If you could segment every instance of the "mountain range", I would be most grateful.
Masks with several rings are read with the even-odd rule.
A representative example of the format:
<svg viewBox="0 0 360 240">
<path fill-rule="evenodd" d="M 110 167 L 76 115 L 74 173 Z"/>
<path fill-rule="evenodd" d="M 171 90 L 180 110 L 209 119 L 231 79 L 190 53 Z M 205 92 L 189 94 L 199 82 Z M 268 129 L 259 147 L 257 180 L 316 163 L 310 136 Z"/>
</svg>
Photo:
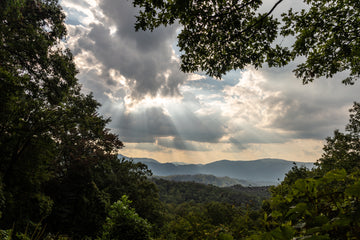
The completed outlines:
<svg viewBox="0 0 360 240">
<path fill-rule="evenodd" d="M 222 160 L 204 164 L 169 163 L 161 163 L 153 159 L 147 158 L 133 158 L 133 162 L 141 162 L 147 165 L 152 172 L 154 176 L 192 175 L 212 175 L 218 177 L 227 177 L 235 179 L 244 183 L 248 183 L 248 185 L 258 186 L 275 185 L 284 179 L 285 175 L 295 164 L 298 166 L 304 166 L 308 168 L 314 168 L 314 163 L 296 162 L 279 159 L 274 159 L 270 158 L 247 161 L 238 161 Z M 128 158 L 124 156 L 119 155 L 120 158 Z M 194 181 L 189 178 L 189 181 Z"/>
</svg>

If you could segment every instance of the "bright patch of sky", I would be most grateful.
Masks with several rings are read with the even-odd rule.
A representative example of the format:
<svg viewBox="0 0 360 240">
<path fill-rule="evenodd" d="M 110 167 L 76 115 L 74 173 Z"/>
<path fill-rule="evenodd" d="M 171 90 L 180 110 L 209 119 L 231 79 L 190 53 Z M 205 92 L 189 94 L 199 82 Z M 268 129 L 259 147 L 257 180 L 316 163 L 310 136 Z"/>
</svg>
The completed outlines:
<svg viewBox="0 0 360 240">
<path fill-rule="evenodd" d="M 135 32 L 134 26 L 136 11 L 133 7 L 131 1 L 105 0 L 101 1 L 89 0 L 62 0 L 61 3 L 67 15 L 68 36 L 66 43 L 73 53 L 79 72 L 78 77 L 86 93 L 93 92 L 94 96 L 103 106 L 98 110 L 113 121 L 108 125 L 126 145 L 121 154 L 131 157 L 144 157 L 153 158 L 163 162 L 180 162 L 203 163 L 224 159 L 237 160 L 250 160 L 262 158 L 280 158 L 293 161 L 314 161 L 320 157 L 325 136 L 331 136 L 334 129 L 342 129 L 347 122 L 348 116 L 347 110 L 351 107 L 353 101 L 358 101 L 359 84 L 350 87 L 342 85 L 339 79 L 320 79 L 304 87 L 291 71 L 295 65 L 291 64 L 285 68 L 277 69 L 264 68 L 259 70 L 248 68 L 241 71 L 231 71 L 221 80 L 212 79 L 200 73 L 186 74 L 179 71 L 179 53 L 176 47 L 176 36 L 178 32 L 178 26 L 162 27 L 152 32 Z M 278 12 L 297 2 L 294 0 L 284 2 Z M 271 2 L 267 0 L 265 8 L 271 6 Z"/>
</svg>

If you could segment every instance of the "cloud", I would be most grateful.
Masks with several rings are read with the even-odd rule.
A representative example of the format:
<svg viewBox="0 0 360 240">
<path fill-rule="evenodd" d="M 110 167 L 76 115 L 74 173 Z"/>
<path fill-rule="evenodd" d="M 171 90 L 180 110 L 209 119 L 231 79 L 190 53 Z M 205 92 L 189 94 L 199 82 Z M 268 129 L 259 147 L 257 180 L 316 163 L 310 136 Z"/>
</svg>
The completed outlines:
<svg viewBox="0 0 360 240">
<path fill-rule="evenodd" d="M 180 95 L 179 88 L 186 80 L 187 76 L 179 70 L 179 63 L 173 59 L 175 54 L 172 45 L 176 36 L 176 26 L 156 29 L 154 32 L 135 32 L 134 27 L 136 10 L 132 5 L 130 1 L 106 0 L 99 3 L 98 10 L 102 13 L 96 15 L 97 19 L 85 26 L 86 31 L 80 31 L 84 26 L 71 26 L 74 28 L 72 36 L 77 35 L 76 42 L 70 45 L 77 58 L 84 58 L 81 53 L 85 52 L 89 54 L 101 64 L 97 66 L 99 80 L 108 86 L 115 85 L 115 81 L 109 71 L 116 70 L 124 79 L 123 85 L 127 88 L 128 94 L 133 100 L 140 100 L 147 96 L 175 96 Z M 79 78 L 83 82 L 87 82 L 87 78 Z M 96 88 L 92 91 L 98 91 Z"/>
<path fill-rule="evenodd" d="M 193 151 L 210 151 L 211 149 L 198 142 L 188 141 L 183 140 L 181 137 L 177 136 L 178 137 L 166 138 L 159 138 L 156 143 L 159 146 L 165 147 L 167 148 L 180 150 Z"/>
<path fill-rule="evenodd" d="M 172 151 L 168 149 L 159 145 L 151 143 L 129 143 L 125 146 L 127 150 L 145 150 L 145 151 L 153 153 L 160 152 L 168 153 Z"/>
<path fill-rule="evenodd" d="M 157 141 L 159 145 L 181 149 L 198 149 L 190 146 L 195 142 L 214 143 L 218 142 L 226 133 L 224 125 L 224 120 L 219 112 L 206 112 L 199 106 L 197 111 L 193 111 L 188 108 L 196 103 L 188 103 L 193 98 L 187 97 L 186 100 L 179 102 L 177 105 L 173 104 L 172 107 L 161 106 L 153 107 L 140 106 L 135 109 L 128 110 L 125 108 L 113 108 L 108 110 L 112 113 L 112 121 L 109 126 L 114 129 L 123 141 L 128 142 L 151 142 L 155 143 Z"/>
<path fill-rule="evenodd" d="M 344 118 L 343 109 L 336 109 L 326 108 L 322 106 L 311 104 L 305 102 L 301 102 L 297 99 L 291 100 L 289 99 L 286 106 L 281 115 L 280 113 L 270 126 L 272 127 L 295 132 L 294 137 L 300 138 L 317 139 L 323 139 L 328 136 L 330 132 L 344 122 Z"/>
<path fill-rule="evenodd" d="M 271 97 L 266 100 L 267 105 L 272 109 L 279 109 L 267 126 L 273 128 L 294 132 L 294 138 L 317 139 L 323 139 L 328 136 L 332 135 L 333 130 L 338 129 L 343 129 L 348 120 L 348 110 L 351 106 L 353 101 L 359 101 L 358 94 L 360 89 L 360 85 L 346 86 L 341 83 L 343 76 L 339 75 L 333 79 L 328 79 L 322 78 L 306 85 L 302 85 L 301 80 L 294 77 L 290 69 L 296 64 L 296 62 L 284 68 L 278 69 L 273 69 L 265 68 L 257 73 L 261 75 L 268 80 L 261 85 L 261 88 L 267 91 L 276 91 L 281 90 L 281 94 Z"/>
<path fill-rule="evenodd" d="M 96 21 L 96 17 L 101 13 L 97 10 L 96 6 L 97 6 L 96 2 L 93 0 L 71 1 L 73 0 L 60 0 L 60 2 L 66 14 L 66 22 L 67 24 L 76 25 L 86 25 L 92 22 Z"/>
<path fill-rule="evenodd" d="M 161 154 L 163 160 L 176 156 L 187 157 L 185 152 L 191 152 L 190 157 L 204 161 L 216 160 L 228 157 L 239 159 L 254 159 L 258 157 L 282 157 L 290 158 L 296 152 L 295 160 L 301 156 L 318 156 L 322 145 L 321 139 L 332 134 L 334 129 L 343 127 L 347 123 L 348 110 L 354 100 L 358 100 L 359 84 L 348 88 L 340 83 L 342 76 L 331 79 L 320 79 L 303 87 L 301 80 L 295 78 L 292 71 L 299 62 L 294 62 L 283 68 L 263 68 L 256 70 L 250 67 L 242 71 L 231 71 L 220 80 L 209 78 L 202 73 L 184 74 L 179 71 L 179 61 L 174 48 L 178 26 L 162 27 L 152 32 L 135 32 L 134 27 L 136 9 L 131 5 L 131 1 L 105 0 L 101 1 L 89 0 L 78 1 L 62 0 L 63 5 L 68 17 L 67 22 L 69 36 L 66 40 L 66 45 L 72 50 L 79 72 L 78 77 L 86 93 L 93 92 L 94 97 L 103 105 L 100 109 L 101 114 L 113 119 L 109 126 L 127 146 L 124 151 L 131 154 L 131 152 Z M 291 0 L 291 4 L 282 3 L 274 13 L 275 15 L 298 2 Z M 270 9 L 275 1 L 267 1 L 263 9 Z M 292 42 L 285 40 L 283 44 L 288 46 Z"/>
<path fill-rule="evenodd" d="M 309 85 L 304 86 L 294 77 L 289 69 L 293 66 L 288 66 L 287 68 L 279 69 L 272 69 L 264 68 L 260 70 L 248 69 L 242 73 L 238 83 L 234 86 L 228 86 L 223 89 L 224 103 L 221 108 L 229 130 L 227 139 L 232 139 L 232 144 L 240 144 L 242 148 L 250 143 L 285 143 L 293 139 L 323 139 L 332 134 L 334 129 L 343 127 L 346 123 L 347 110 L 351 105 L 353 98 L 359 90 L 359 86 L 345 87 L 335 80 L 321 79 Z"/>
<path fill-rule="evenodd" d="M 177 131 L 170 117 L 165 113 L 163 109 L 154 107 L 135 112 L 127 112 L 120 109 L 120 113 L 113 112 L 112 122 L 110 126 L 119 136 L 122 141 L 134 143 L 146 142 L 150 142 L 154 143 L 158 137 L 166 137 L 173 136 L 177 135 Z"/>
<path fill-rule="evenodd" d="M 194 112 L 186 108 L 184 105 L 183 108 L 170 110 L 173 117 L 174 124 L 175 124 L 179 135 L 182 139 L 191 141 L 202 142 L 217 143 L 223 137 L 225 133 L 224 122 L 220 113 L 218 112 L 204 112 L 204 106 L 200 106 L 202 108 Z"/>
</svg>

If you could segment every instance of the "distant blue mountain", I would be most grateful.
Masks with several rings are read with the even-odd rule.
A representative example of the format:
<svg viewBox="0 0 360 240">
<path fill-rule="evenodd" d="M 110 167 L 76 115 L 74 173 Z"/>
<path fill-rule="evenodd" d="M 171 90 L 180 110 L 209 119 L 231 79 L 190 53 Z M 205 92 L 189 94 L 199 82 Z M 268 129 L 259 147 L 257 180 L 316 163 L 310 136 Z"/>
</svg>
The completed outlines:
<svg viewBox="0 0 360 240">
<path fill-rule="evenodd" d="M 191 175 L 202 174 L 213 175 L 217 177 L 228 177 L 248 182 L 254 185 L 275 185 L 284 179 L 286 173 L 294 166 L 294 162 L 280 159 L 273 159 L 269 158 L 249 161 L 237 161 L 223 160 L 205 164 L 183 164 L 161 163 L 153 159 L 145 158 L 134 158 L 133 162 L 141 162 L 147 165 L 149 169 L 153 172 L 153 175 L 158 176 L 185 175 Z M 304 166 L 308 168 L 314 167 L 314 163 L 295 162 L 297 166 Z"/>
</svg>

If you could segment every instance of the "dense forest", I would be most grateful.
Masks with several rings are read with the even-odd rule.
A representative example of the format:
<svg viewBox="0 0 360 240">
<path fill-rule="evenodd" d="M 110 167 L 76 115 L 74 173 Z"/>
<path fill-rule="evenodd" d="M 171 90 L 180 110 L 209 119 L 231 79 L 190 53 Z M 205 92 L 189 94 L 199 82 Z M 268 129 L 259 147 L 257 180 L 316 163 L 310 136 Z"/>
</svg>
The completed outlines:
<svg viewBox="0 0 360 240">
<path fill-rule="evenodd" d="M 180 175 L 158 176 L 154 176 L 154 178 L 158 178 L 172 181 L 181 182 L 193 182 L 202 183 L 208 185 L 212 185 L 220 187 L 224 187 L 236 185 L 240 185 L 249 186 L 252 184 L 245 180 L 241 180 L 228 177 L 217 177 L 213 175 L 203 174 L 196 174 L 192 175 L 188 174 L 186 175 Z M 148 166 L 153 173 L 152 169 Z"/>
<path fill-rule="evenodd" d="M 144 164 L 135 163 L 130 160 L 118 159 L 117 155 L 123 144 L 106 126 L 110 120 L 100 115 L 97 111 L 99 104 L 92 96 L 83 94 L 76 76 L 77 72 L 71 52 L 60 44 L 66 36 L 64 21 L 65 16 L 56 0 L 2 0 L 0 4 L 0 227 L 0 239 L 173 239 L 357 239 L 360 234 L 360 104 L 356 102 L 350 110 L 350 119 L 345 133 L 336 130 L 333 137 L 327 138 L 322 157 L 318 160 L 314 169 L 294 166 L 279 185 L 270 188 L 271 195 L 267 196 L 267 189 L 255 189 L 237 186 L 230 189 L 191 183 L 177 183 L 159 179 L 149 179 L 151 173 Z"/>
<path fill-rule="evenodd" d="M 192 182 L 178 182 L 161 179 L 153 179 L 158 189 L 161 202 L 167 203 L 180 204 L 184 202 L 194 201 L 195 203 L 218 202 L 227 203 L 236 206 L 240 206 L 244 207 L 249 206 L 256 208 L 260 206 L 262 201 L 270 196 L 269 187 L 244 187 L 240 185 L 236 185 L 229 187 L 220 187 Z"/>
</svg>

